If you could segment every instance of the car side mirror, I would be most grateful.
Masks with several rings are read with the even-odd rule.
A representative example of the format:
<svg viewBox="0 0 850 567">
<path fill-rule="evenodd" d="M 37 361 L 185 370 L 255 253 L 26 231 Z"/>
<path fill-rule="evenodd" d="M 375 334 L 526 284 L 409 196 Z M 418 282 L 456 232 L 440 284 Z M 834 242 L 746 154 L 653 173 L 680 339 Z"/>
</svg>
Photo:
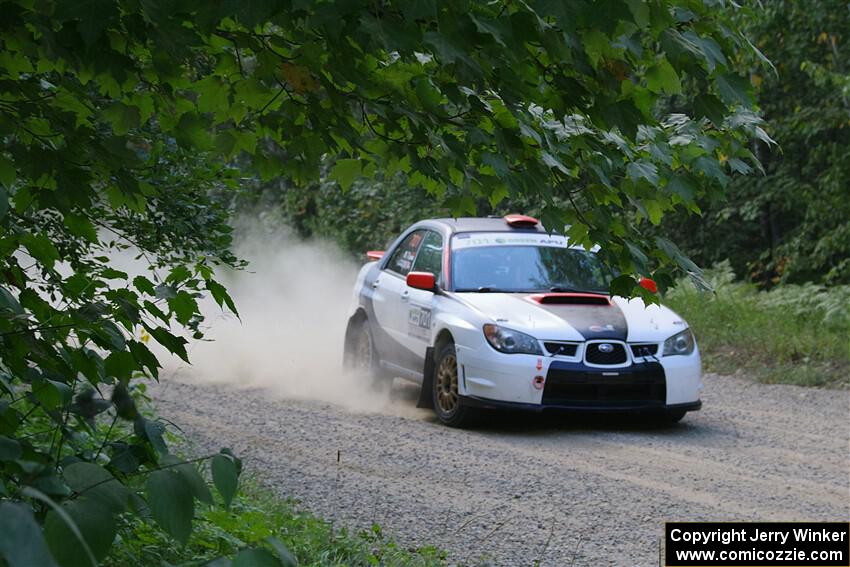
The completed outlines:
<svg viewBox="0 0 850 567">
<path fill-rule="evenodd" d="M 416 289 L 420 289 L 433 292 L 436 288 L 436 278 L 434 274 L 427 272 L 411 272 L 407 274 L 406 281 L 408 286 Z"/>
</svg>

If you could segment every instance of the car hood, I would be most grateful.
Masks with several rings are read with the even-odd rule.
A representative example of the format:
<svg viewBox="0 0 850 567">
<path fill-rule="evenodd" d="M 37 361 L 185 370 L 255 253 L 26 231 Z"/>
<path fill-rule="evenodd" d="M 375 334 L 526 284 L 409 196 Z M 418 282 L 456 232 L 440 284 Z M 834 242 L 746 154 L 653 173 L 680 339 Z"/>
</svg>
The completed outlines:
<svg viewBox="0 0 850 567">
<path fill-rule="evenodd" d="M 540 301 L 541 295 L 518 293 L 473 293 L 451 294 L 459 301 L 494 323 L 530 334 L 538 339 L 551 340 L 578 341 L 593 339 L 607 339 L 634 342 L 659 342 L 688 327 L 685 321 L 669 308 L 659 305 L 647 305 L 639 298 L 627 299 L 615 296 L 603 305 L 583 304 L 548 304 Z"/>
</svg>

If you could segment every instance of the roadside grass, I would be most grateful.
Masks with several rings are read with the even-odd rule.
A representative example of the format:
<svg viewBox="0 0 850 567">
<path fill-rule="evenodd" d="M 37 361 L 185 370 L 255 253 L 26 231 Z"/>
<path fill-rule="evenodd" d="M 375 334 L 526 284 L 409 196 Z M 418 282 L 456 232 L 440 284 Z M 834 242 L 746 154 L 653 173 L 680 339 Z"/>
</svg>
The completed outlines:
<svg viewBox="0 0 850 567">
<path fill-rule="evenodd" d="M 714 294 L 697 291 L 690 282 L 682 281 L 664 297 L 664 303 L 684 317 L 695 332 L 706 370 L 727 374 L 741 372 L 765 383 L 783 383 L 807 386 L 846 387 L 850 384 L 850 286 L 826 288 L 812 284 L 780 286 L 768 292 L 758 291 L 753 285 L 734 281 L 734 275 L 728 264 L 721 264 L 706 273 L 706 278 L 715 290 Z"/>
<path fill-rule="evenodd" d="M 297 503 L 280 498 L 251 478 L 241 479 L 239 493 L 227 510 L 219 500 L 214 507 L 202 506 L 196 510 L 194 527 L 188 544 L 184 547 L 147 522 L 135 520 L 119 531 L 118 542 L 102 565 L 106 567 L 197 566 L 225 567 L 232 564 L 227 560 L 209 561 L 224 555 L 232 556 L 241 549 L 266 545 L 267 538 L 276 538 L 285 545 L 297 561 L 299 567 L 351 566 L 424 567 L 445 565 L 444 554 L 433 547 L 405 549 L 383 535 L 379 526 L 360 533 L 352 533 L 344 529 L 336 529 L 328 522 L 298 509 Z"/>
<path fill-rule="evenodd" d="M 404 548 L 392 539 L 385 536 L 379 524 L 373 524 L 370 529 L 355 533 L 343 528 L 337 528 L 330 522 L 304 511 L 297 501 L 280 496 L 261 484 L 262 470 L 244 470 L 239 477 L 237 492 L 228 508 L 218 490 L 211 491 L 212 506 L 195 501 L 191 535 L 186 545 L 182 545 L 157 526 L 146 507 L 137 515 L 124 514 L 109 555 L 100 562 L 101 567 L 340 567 L 434 567 L 446 565 L 446 553 L 434 547 Z M 197 456 L 207 452 L 176 426 L 167 428 L 164 437 L 177 456 L 189 461 L 198 461 Z M 265 548 L 277 557 L 283 557 L 275 544 L 282 545 L 291 556 L 291 560 L 269 563 L 256 556 L 247 560 L 237 558 L 227 559 L 251 548 Z M 145 384 L 138 384 L 135 396 L 140 411 L 152 420 L 157 420 L 159 414 Z M 199 462 L 199 472 L 209 486 L 213 475 L 208 461 Z M 132 477 L 129 484 L 140 491 L 144 487 L 144 477 Z"/>
</svg>

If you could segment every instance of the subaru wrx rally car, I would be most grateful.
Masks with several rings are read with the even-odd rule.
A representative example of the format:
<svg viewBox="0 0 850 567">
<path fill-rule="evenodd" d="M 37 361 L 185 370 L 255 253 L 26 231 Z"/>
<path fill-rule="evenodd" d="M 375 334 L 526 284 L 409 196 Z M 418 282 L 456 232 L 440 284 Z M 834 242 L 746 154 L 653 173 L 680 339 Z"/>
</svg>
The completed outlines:
<svg viewBox="0 0 850 567">
<path fill-rule="evenodd" d="M 467 426 L 483 408 L 595 410 L 645 412 L 655 418 L 676 422 L 688 411 L 700 409 L 701 374 L 700 357 L 693 334 L 681 317 L 664 306 L 644 304 L 643 300 L 608 296 L 611 274 L 594 252 L 570 244 L 565 236 L 547 233 L 536 219 L 518 214 L 500 218 L 435 219 L 418 222 L 401 234 L 386 252 L 368 252 L 371 261 L 359 271 L 351 314 L 346 331 L 344 365 L 368 372 L 378 380 L 402 377 L 422 384 L 419 407 L 433 407 L 440 421 L 451 426 Z"/>
</svg>

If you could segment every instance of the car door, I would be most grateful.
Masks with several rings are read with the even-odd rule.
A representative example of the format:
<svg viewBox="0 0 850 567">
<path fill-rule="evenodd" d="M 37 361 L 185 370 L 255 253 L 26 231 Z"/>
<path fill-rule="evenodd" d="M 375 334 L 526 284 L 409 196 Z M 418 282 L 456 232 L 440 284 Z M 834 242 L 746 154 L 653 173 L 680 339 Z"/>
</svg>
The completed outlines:
<svg viewBox="0 0 850 567">
<path fill-rule="evenodd" d="M 391 253 L 390 257 L 376 280 L 371 284 L 373 288 L 372 302 L 378 329 L 373 335 L 379 353 L 383 361 L 409 368 L 409 350 L 402 341 L 402 328 L 406 335 L 407 307 L 407 296 L 402 301 L 402 294 L 407 291 L 406 276 L 411 270 L 420 246 L 423 240 L 425 231 L 417 230 L 408 235 Z"/>
<path fill-rule="evenodd" d="M 406 286 L 401 295 L 402 303 L 407 303 L 407 316 L 404 322 L 404 336 L 400 339 L 404 345 L 414 356 L 412 360 L 414 366 L 412 370 L 422 371 L 426 349 L 431 344 L 432 327 L 432 314 L 435 295 L 432 291 L 423 290 Z M 424 236 L 411 271 L 433 273 L 436 281 L 440 281 L 443 262 L 443 238 L 438 232 L 427 230 Z"/>
</svg>

